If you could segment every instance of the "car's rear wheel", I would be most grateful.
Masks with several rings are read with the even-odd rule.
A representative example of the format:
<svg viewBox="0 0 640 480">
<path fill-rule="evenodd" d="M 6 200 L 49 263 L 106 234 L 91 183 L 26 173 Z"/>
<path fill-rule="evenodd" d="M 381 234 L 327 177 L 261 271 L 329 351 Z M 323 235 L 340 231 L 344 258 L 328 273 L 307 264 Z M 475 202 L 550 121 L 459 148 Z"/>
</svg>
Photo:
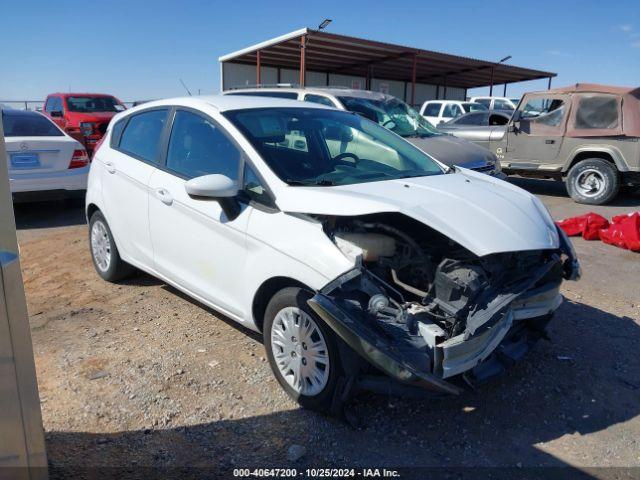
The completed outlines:
<svg viewBox="0 0 640 480">
<path fill-rule="evenodd" d="M 617 194 L 620 188 L 620 176 L 615 166 L 606 160 L 598 158 L 592 158 L 579 161 L 570 170 L 566 179 L 567 190 L 571 197 L 578 203 L 594 205 L 601 205 L 610 202 Z"/>
<path fill-rule="evenodd" d="M 287 394 L 301 405 L 307 408 L 324 412 L 330 408 L 339 374 L 341 370 L 339 354 L 333 332 L 313 312 L 306 303 L 311 296 L 309 292 L 297 287 L 290 287 L 279 291 L 270 301 L 265 312 L 263 337 L 267 356 L 274 375 Z"/>
<path fill-rule="evenodd" d="M 136 270 L 132 266 L 123 261 L 120 256 L 110 229 L 106 220 L 100 211 L 96 211 L 90 218 L 89 227 L 89 239 L 91 254 L 94 266 L 98 274 L 106 281 L 114 282 L 122 279 L 132 274 Z"/>
</svg>

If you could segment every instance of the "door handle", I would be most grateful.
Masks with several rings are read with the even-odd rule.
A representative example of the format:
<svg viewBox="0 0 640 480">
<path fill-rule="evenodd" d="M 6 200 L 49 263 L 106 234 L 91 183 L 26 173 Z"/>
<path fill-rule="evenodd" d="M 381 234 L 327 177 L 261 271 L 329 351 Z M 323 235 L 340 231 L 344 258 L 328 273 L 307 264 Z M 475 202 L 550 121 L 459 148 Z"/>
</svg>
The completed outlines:
<svg viewBox="0 0 640 480">
<path fill-rule="evenodd" d="M 555 142 L 555 140 L 551 139 L 546 139 L 545 142 L 545 144 L 554 144 Z"/>
<path fill-rule="evenodd" d="M 105 162 L 104 164 L 107 170 L 110 174 L 114 174 L 116 173 L 116 169 L 114 163 L 112 162 Z"/>
<path fill-rule="evenodd" d="M 173 199 L 171 195 L 166 189 L 162 188 L 159 188 L 155 190 L 155 196 L 163 203 L 167 205 L 171 205 L 173 201 Z"/>
</svg>

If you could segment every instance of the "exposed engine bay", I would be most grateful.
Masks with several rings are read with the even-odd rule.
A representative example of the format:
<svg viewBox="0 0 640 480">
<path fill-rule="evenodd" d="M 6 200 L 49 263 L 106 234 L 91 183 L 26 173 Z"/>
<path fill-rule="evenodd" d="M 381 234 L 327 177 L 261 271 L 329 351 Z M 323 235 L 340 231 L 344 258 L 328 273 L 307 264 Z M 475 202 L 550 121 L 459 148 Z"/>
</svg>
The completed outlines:
<svg viewBox="0 0 640 480">
<path fill-rule="evenodd" d="M 318 217 L 326 233 L 343 253 L 354 260 L 356 268 L 329 284 L 309 302 L 312 307 L 351 347 L 384 372 L 402 381 L 453 392 L 457 388 L 442 380 L 462 374 L 469 384 L 490 377 L 521 357 L 537 339 L 544 335 L 544 328 L 562 300 L 559 290 L 562 279 L 580 274 L 574 271 L 569 251 L 543 250 L 500 253 L 479 257 L 433 229 L 402 214 L 386 213 L 354 217 Z"/>
</svg>

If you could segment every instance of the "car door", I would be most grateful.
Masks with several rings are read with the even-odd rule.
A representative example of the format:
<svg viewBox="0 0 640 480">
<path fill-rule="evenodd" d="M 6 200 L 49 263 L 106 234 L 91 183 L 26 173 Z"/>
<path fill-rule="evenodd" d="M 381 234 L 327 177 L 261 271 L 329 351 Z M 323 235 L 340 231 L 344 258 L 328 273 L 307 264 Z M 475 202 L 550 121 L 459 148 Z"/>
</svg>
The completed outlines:
<svg viewBox="0 0 640 480">
<path fill-rule="evenodd" d="M 486 148 L 489 146 L 490 128 L 488 125 L 488 119 L 489 115 L 488 111 L 478 111 L 463 115 L 454 120 L 439 127 L 441 131 L 452 134 L 457 137 L 466 139 Z"/>
<path fill-rule="evenodd" d="M 105 214 L 110 226 L 121 254 L 125 260 L 142 267 L 151 268 L 153 264 L 153 255 L 149 230 L 149 180 L 160 159 L 160 146 L 164 128 L 167 122 L 168 108 L 158 108 L 144 111 L 124 118 L 114 125 L 110 149 L 101 149 L 93 160 L 102 170 L 102 191 Z"/>
<path fill-rule="evenodd" d="M 560 150 L 564 136 L 569 107 L 568 96 L 555 94 L 541 94 L 537 95 L 528 95 L 521 103 L 515 118 L 506 134 L 506 147 L 507 159 L 510 164 L 507 168 L 520 169 L 537 169 L 547 163 L 554 163 Z"/>
<path fill-rule="evenodd" d="M 166 152 L 163 166 L 153 172 L 149 182 L 150 190 L 149 220 L 154 256 L 154 267 L 157 272 L 179 288 L 232 316 L 244 317 L 241 299 L 243 289 L 241 273 L 246 256 L 245 235 L 251 207 L 243 205 L 237 218 L 228 218 L 219 202 L 209 198 L 195 198 L 188 195 L 184 185 L 189 179 L 210 174 L 223 174 L 238 182 L 242 158 L 242 151 L 222 127 L 212 119 L 196 111 L 176 107 L 173 115 L 171 130 L 166 142 Z"/>
</svg>

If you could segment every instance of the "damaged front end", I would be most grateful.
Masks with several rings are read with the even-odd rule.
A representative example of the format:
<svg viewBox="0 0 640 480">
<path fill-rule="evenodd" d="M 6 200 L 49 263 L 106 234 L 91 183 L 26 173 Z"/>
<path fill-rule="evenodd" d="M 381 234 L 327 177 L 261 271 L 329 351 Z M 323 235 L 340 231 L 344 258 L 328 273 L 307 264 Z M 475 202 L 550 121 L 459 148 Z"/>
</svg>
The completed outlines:
<svg viewBox="0 0 640 480">
<path fill-rule="evenodd" d="M 559 292 L 562 279 L 578 279 L 579 267 L 570 243 L 561 235 L 560 249 L 497 253 L 479 257 L 438 232 L 402 214 L 391 213 L 351 217 L 320 217 L 326 232 L 345 255 L 352 257 L 356 267 L 323 287 L 308 304 L 349 346 L 369 363 L 392 378 L 403 383 L 455 394 L 461 392 L 461 379 L 473 385 L 500 373 L 523 356 L 539 338 L 545 336 L 545 327 L 563 300 Z"/>
</svg>

